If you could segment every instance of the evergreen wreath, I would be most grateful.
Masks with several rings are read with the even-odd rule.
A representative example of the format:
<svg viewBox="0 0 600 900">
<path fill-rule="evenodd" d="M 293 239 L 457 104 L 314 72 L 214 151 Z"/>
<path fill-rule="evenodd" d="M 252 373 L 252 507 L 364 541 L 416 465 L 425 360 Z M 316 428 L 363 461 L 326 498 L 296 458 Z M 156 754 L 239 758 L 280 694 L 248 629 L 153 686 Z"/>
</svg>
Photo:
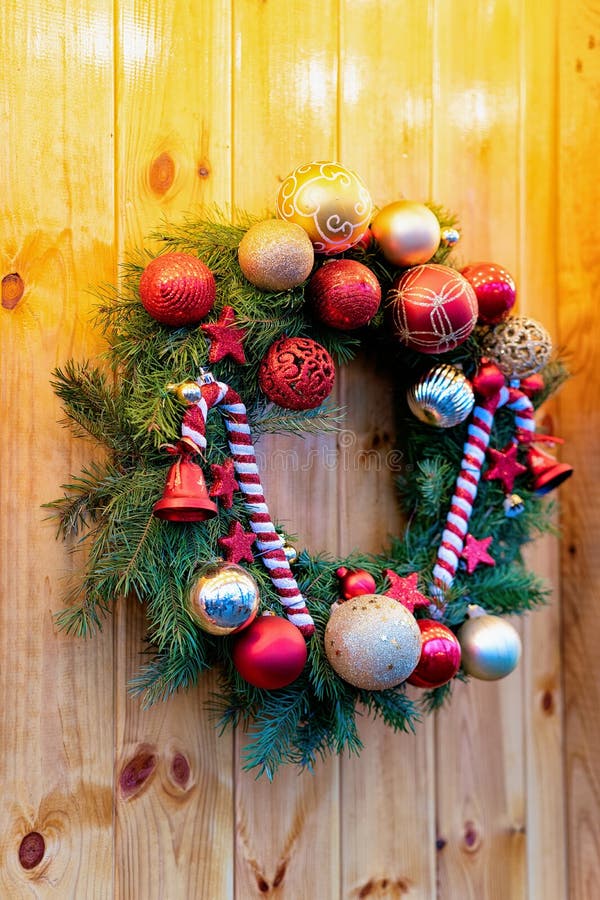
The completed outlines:
<svg viewBox="0 0 600 900">
<path fill-rule="evenodd" d="M 82 552 L 82 567 L 57 618 L 59 628 L 84 638 L 95 633 L 118 596 L 145 604 L 149 658 L 130 687 L 148 706 L 194 684 L 203 671 L 217 667 L 220 687 L 209 707 L 219 729 L 240 728 L 247 732 L 244 766 L 270 777 L 283 762 L 310 768 L 327 754 L 361 751 L 355 716 L 365 711 L 395 730 L 413 731 L 420 717 L 448 701 L 455 679 L 503 677 L 518 663 L 519 635 L 502 617 L 531 610 L 547 600 L 545 584 L 523 564 L 520 548 L 537 534 L 553 529 L 553 506 L 541 496 L 572 472 L 534 445 L 554 438 L 534 433 L 533 412 L 568 376 L 563 362 L 551 358 L 547 335 L 538 322 L 511 315 L 515 286 L 503 267 L 484 263 L 456 270 L 450 255 L 460 236 L 455 216 L 436 205 L 397 201 L 376 212 L 359 177 L 336 163 L 313 163 L 294 170 L 280 188 L 276 218 L 260 219 L 239 211 L 209 211 L 152 235 L 163 244 L 157 256 L 140 249 L 124 267 L 120 284 L 99 289 L 97 323 L 109 343 L 103 360 L 67 363 L 54 372 L 53 386 L 75 435 L 92 437 L 107 451 L 64 485 L 64 496 L 48 504 L 61 536 Z M 293 550 L 294 538 L 272 522 L 253 461 L 252 439 L 266 433 L 318 434 L 339 428 L 345 412 L 327 402 L 335 367 L 349 362 L 360 348 L 387 368 L 394 383 L 398 434 L 405 468 L 398 478 L 399 501 L 408 524 L 378 555 L 355 553 L 345 558 Z"/>
</svg>

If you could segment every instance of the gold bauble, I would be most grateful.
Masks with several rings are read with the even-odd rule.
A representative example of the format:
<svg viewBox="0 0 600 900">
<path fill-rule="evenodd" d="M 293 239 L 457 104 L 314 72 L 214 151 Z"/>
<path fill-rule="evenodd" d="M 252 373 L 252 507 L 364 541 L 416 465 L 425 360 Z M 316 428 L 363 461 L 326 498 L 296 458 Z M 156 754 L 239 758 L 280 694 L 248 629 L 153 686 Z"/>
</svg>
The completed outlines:
<svg viewBox="0 0 600 900">
<path fill-rule="evenodd" d="M 441 238 L 440 224 L 434 213 L 424 204 L 406 200 L 400 200 L 383 207 L 376 216 L 371 225 L 371 231 L 379 245 L 385 258 L 394 265 L 405 267 L 418 265 L 428 262 L 438 249 Z"/>
<path fill-rule="evenodd" d="M 381 690 L 393 687 L 406 680 L 418 663 L 421 651 L 421 634 L 415 618 L 401 603 L 385 595 L 368 594 L 353 598 L 340 604 L 333 610 L 325 630 L 324 644 L 327 657 L 332 667 L 342 679 L 359 688 L 367 690 Z"/>
<path fill-rule="evenodd" d="M 201 628 L 211 634 L 223 636 L 239 631 L 253 621 L 258 611 L 260 598 L 257 583 L 247 570 L 236 564 L 221 561 L 207 565 L 200 570 L 188 594 L 186 606 L 191 617 Z"/>
<path fill-rule="evenodd" d="M 279 219 L 272 219 L 259 222 L 249 228 L 238 246 L 238 261 L 242 272 L 248 281 L 263 290 L 277 291 L 290 289 L 302 283 L 310 274 L 314 261 L 314 252 L 312 244 L 304 229 L 299 225 Z"/>
<path fill-rule="evenodd" d="M 200 385 L 195 381 L 190 380 L 185 382 L 167 384 L 167 390 L 175 395 L 180 402 L 187 405 L 191 405 L 199 401 L 202 396 L 202 390 Z"/>
<path fill-rule="evenodd" d="M 507 379 L 524 378 L 541 370 L 549 360 L 552 350 L 551 337 L 545 328 L 537 321 L 527 317 L 509 316 L 485 333 L 482 342 L 482 353 L 495 363 Z"/>
<path fill-rule="evenodd" d="M 282 548 L 286 558 L 288 565 L 293 565 L 297 562 L 298 558 L 298 554 L 297 549 L 292 545 L 285 542 Z"/>
<path fill-rule="evenodd" d="M 368 229 L 373 206 L 369 192 L 362 180 L 356 173 L 335 162 L 319 161 L 299 166 L 285 178 L 279 190 L 277 200 L 277 214 L 280 218 L 301 226 L 313 243 L 315 252 L 327 255 L 339 254 L 358 243 Z"/>
</svg>

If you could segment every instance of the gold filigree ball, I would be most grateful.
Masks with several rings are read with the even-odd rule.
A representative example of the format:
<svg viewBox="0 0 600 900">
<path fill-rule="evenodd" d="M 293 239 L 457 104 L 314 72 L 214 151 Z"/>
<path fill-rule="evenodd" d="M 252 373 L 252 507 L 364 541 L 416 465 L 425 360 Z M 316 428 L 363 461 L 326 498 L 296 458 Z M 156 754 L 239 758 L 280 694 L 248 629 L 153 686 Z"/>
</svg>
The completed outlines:
<svg viewBox="0 0 600 900">
<path fill-rule="evenodd" d="M 493 361 L 507 378 L 523 378 L 539 371 L 548 363 L 552 350 L 552 344 L 550 336 L 546 329 L 537 321 L 527 317 L 511 316 L 496 325 L 484 334 L 482 345 L 482 353 Z"/>
</svg>

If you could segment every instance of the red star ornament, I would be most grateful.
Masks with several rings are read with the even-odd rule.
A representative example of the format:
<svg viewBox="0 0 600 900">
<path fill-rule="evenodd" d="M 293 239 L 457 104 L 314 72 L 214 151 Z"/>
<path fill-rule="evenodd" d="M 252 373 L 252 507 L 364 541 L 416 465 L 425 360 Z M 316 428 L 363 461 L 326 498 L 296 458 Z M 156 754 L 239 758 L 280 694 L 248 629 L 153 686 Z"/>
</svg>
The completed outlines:
<svg viewBox="0 0 600 900">
<path fill-rule="evenodd" d="M 219 538 L 218 543 L 223 548 L 226 561 L 238 564 L 241 561 L 254 562 L 254 556 L 252 550 L 252 545 L 255 539 L 254 533 L 244 531 L 240 523 L 237 521 L 230 526 L 227 537 Z"/>
<path fill-rule="evenodd" d="M 244 329 L 234 327 L 235 319 L 235 313 L 233 307 L 225 306 L 222 311 L 220 318 L 214 323 L 202 324 L 201 328 L 208 336 L 211 342 L 208 359 L 210 363 L 216 363 L 228 355 L 239 364 L 244 364 L 246 360 L 243 344 L 246 334 Z"/>
<path fill-rule="evenodd" d="M 400 576 L 394 571 L 386 568 L 383 573 L 386 578 L 390 581 L 390 587 L 385 591 L 385 595 L 397 600 L 412 614 L 416 607 L 430 606 L 431 600 L 418 591 L 417 585 L 418 579 L 418 573 L 415 572 L 405 577 Z"/>
<path fill-rule="evenodd" d="M 517 452 L 518 448 L 517 444 L 512 444 L 500 451 L 490 448 L 488 451 L 488 455 L 491 461 L 491 466 L 484 475 L 485 480 L 500 480 L 503 484 L 506 492 L 510 494 L 513 490 L 515 478 L 519 475 L 527 471 L 527 467 L 521 464 L 517 460 Z"/>
<path fill-rule="evenodd" d="M 475 538 L 471 534 L 467 534 L 465 544 L 461 556 L 466 562 L 466 566 L 468 574 L 472 574 L 476 567 L 481 563 L 495 567 L 496 562 L 487 550 L 493 539 L 491 536 L 479 540 Z"/>
<path fill-rule="evenodd" d="M 233 493 L 240 488 L 234 476 L 234 461 L 229 457 L 222 465 L 215 464 L 211 464 L 211 468 L 212 483 L 209 493 L 209 497 L 220 497 L 223 508 L 228 509 L 233 505 Z"/>
</svg>

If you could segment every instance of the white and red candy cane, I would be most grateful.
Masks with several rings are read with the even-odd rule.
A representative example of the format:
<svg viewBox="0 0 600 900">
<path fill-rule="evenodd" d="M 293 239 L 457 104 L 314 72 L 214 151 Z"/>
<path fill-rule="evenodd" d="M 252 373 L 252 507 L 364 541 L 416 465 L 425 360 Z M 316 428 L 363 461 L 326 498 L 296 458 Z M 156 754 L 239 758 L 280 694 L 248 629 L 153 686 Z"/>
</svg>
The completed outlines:
<svg viewBox="0 0 600 900">
<path fill-rule="evenodd" d="M 197 380 L 202 392 L 201 399 L 188 407 L 184 415 L 181 431 L 183 437 L 194 442 L 202 450 L 206 448 L 206 419 L 210 408 L 217 405 L 223 414 L 238 483 L 244 496 L 251 530 L 256 534 L 256 545 L 289 621 L 296 625 L 305 637 L 310 637 L 316 628 L 288 563 L 283 547 L 283 541 L 273 525 L 264 496 L 248 421 L 246 408 L 239 395 L 226 384 L 216 381 L 209 373 L 205 373 Z"/>
<path fill-rule="evenodd" d="M 460 469 L 433 571 L 433 582 L 431 592 L 439 609 L 443 603 L 445 593 L 453 583 L 464 546 L 481 475 L 496 410 L 505 405 L 515 413 L 515 428 L 518 442 L 530 440 L 534 432 L 534 410 L 530 398 L 514 386 L 508 387 L 502 383 L 503 379 L 499 371 L 497 380 L 490 379 L 489 364 L 487 364 L 486 378 L 482 379 L 486 395 L 474 408 L 468 430 L 468 436 L 463 448 L 463 455 Z M 478 384 L 475 378 L 474 387 Z"/>
</svg>

